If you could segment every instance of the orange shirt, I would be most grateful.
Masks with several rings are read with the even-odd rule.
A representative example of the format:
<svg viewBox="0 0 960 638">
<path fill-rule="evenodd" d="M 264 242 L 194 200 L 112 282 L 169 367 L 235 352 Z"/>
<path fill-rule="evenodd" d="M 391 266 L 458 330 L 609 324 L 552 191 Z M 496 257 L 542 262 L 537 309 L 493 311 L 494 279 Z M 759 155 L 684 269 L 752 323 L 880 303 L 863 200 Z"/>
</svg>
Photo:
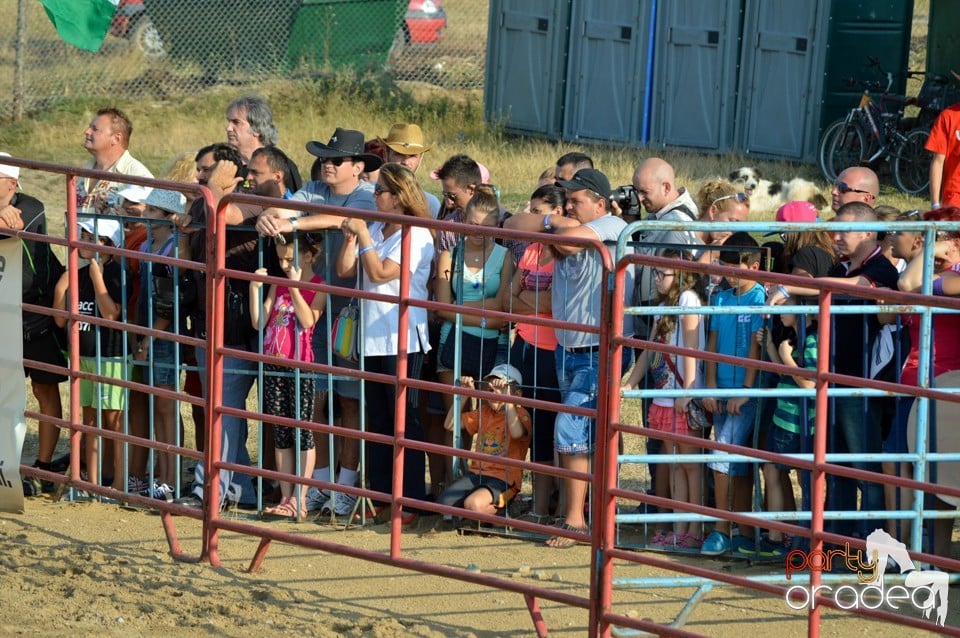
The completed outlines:
<svg viewBox="0 0 960 638">
<path fill-rule="evenodd" d="M 517 439 L 511 438 L 506 426 L 506 418 L 505 409 L 495 413 L 484 401 L 480 409 L 462 414 L 462 428 L 476 437 L 474 448 L 476 452 L 519 460 L 525 460 L 530 444 L 531 420 L 528 412 L 521 406 L 516 406 L 517 415 L 525 430 L 524 436 Z M 504 480 L 508 485 L 519 489 L 522 483 L 522 469 L 513 467 L 508 467 L 493 461 L 485 461 L 471 460 L 470 469 L 472 473 Z"/>
</svg>

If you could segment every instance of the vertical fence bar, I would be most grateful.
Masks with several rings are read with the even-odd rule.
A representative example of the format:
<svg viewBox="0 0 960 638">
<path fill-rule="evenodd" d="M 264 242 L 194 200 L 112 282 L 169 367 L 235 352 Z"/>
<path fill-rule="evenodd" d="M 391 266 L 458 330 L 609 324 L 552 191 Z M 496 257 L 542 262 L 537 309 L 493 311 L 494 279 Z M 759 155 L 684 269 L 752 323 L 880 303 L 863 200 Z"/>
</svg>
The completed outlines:
<svg viewBox="0 0 960 638">
<path fill-rule="evenodd" d="M 221 410 L 223 390 L 224 358 L 222 351 L 224 344 L 223 323 L 225 319 L 224 301 L 225 297 L 225 253 L 226 215 L 213 201 L 211 192 L 205 187 L 202 192 L 207 207 L 206 232 L 205 240 L 207 272 L 205 284 L 207 292 L 206 305 L 207 350 L 205 354 L 207 365 L 206 440 L 204 464 L 203 507 L 203 541 L 202 558 L 207 558 L 213 566 L 219 566 L 218 545 L 218 528 L 211 523 L 219 517 L 220 493 L 220 473 L 216 465 L 220 460 L 222 453 L 222 414 Z M 210 214 L 214 216 L 211 224 Z"/>
</svg>

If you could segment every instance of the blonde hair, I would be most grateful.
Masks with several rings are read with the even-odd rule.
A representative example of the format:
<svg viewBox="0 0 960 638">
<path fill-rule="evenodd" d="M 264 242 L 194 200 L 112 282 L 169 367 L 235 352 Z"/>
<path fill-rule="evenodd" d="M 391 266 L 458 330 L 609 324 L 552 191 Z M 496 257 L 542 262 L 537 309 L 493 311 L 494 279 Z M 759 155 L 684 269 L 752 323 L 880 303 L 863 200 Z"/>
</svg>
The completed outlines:
<svg viewBox="0 0 960 638">
<path fill-rule="evenodd" d="M 409 168 L 397 163 L 387 163 L 382 166 L 378 177 L 384 184 L 389 192 L 395 195 L 404 214 L 427 219 L 431 219 L 425 195 L 414 174 Z"/>
<path fill-rule="evenodd" d="M 726 179 L 718 178 L 704 183 L 698 191 L 694 199 L 698 207 L 701 219 L 705 218 L 708 214 L 710 206 L 719 199 L 734 195 L 742 190 Z M 732 198 L 723 202 L 734 201 Z"/>
<path fill-rule="evenodd" d="M 193 183 L 197 174 L 196 162 L 195 158 L 196 154 L 196 150 L 191 150 L 179 154 L 170 159 L 162 173 L 167 180 L 184 183 Z"/>
</svg>

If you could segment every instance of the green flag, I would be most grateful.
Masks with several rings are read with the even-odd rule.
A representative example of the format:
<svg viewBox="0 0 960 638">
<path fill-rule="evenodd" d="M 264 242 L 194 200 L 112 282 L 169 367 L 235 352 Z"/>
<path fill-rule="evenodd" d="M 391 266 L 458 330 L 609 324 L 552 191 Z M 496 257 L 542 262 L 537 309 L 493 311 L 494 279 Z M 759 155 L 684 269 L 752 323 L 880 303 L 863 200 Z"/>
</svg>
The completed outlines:
<svg viewBox="0 0 960 638">
<path fill-rule="evenodd" d="M 62 39 L 79 48 L 94 52 L 99 50 L 106 36 L 118 4 L 119 0 L 40 0 L 47 14 Z"/>
</svg>

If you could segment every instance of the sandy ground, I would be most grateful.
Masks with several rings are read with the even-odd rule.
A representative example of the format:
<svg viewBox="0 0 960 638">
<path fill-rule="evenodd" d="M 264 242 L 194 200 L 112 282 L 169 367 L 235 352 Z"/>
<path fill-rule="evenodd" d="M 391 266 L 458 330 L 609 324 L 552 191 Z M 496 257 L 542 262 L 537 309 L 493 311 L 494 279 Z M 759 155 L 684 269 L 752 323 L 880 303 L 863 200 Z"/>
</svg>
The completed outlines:
<svg viewBox="0 0 960 638">
<path fill-rule="evenodd" d="M 273 636 L 290 635 L 395 637 L 406 636 L 534 636 L 533 626 L 521 595 L 274 542 L 259 573 L 246 573 L 258 540 L 225 531 L 221 537 L 221 567 L 176 562 L 170 557 L 159 517 L 150 512 L 97 503 L 57 503 L 40 496 L 29 500 L 24 515 L 0 514 L 0 635 L 62 636 L 66 635 L 165 636 L 175 629 L 177 636 Z M 402 535 L 403 556 L 581 595 L 587 595 L 589 547 L 552 551 L 533 540 L 438 529 L 427 519 Z M 707 595 L 695 608 L 684 628 L 710 636 L 805 636 L 804 614 L 790 610 L 780 598 L 721 586 Z M 678 616 L 693 589 L 616 590 L 615 610 L 626 615 L 668 623 Z M 347 545 L 388 553 L 389 533 L 385 524 L 349 529 L 310 521 L 261 523 L 272 527 Z M 832 612 L 824 617 L 823 636 L 911 635 L 920 633 Z M 541 609 L 553 636 L 581 636 L 586 634 L 587 613 L 543 599 Z M 200 523 L 191 519 L 175 519 L 183 551 L 199 553 Z M 748 567 L 742 562 L 697 561 L 733 573 L 783 573 L 777 566 Z M 646 567 L 619 565 L 616 577 L 665 575 Z M 949 624 L 958 627 L 960 599 L 951 591 Z M 254 522 L 253 515 L 237 513 L 227 515 Z"/>
</svg>

